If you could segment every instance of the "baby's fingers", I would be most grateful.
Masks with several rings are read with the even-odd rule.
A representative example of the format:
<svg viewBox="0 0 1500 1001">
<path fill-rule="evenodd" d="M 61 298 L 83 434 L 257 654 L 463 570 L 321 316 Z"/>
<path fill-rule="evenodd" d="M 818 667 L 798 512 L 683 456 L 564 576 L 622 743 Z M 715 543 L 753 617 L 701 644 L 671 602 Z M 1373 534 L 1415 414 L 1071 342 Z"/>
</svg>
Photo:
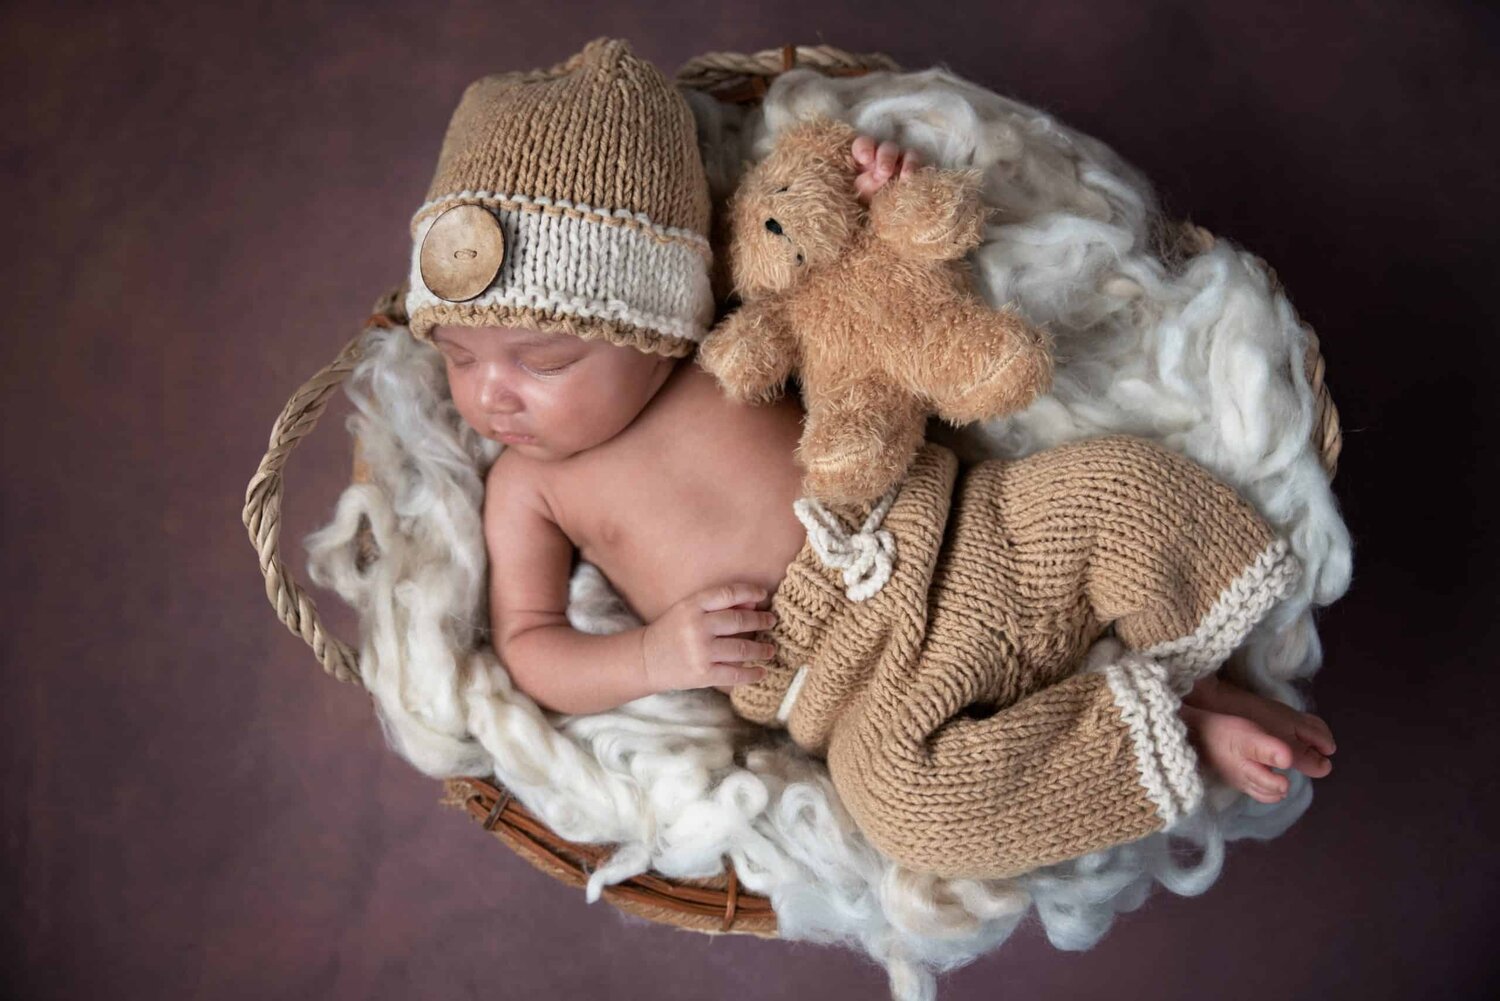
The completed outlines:
<svg viewBox="0 0 1500 1001">
<path fill-rule="evenodd" d="M 880 144 L 876 152 L 874 173 L 882 179 L 890 177 L 896 170 L 902 151 L 898 143 L 888 140 Z"/>
<path fill-rule="evenodd" d="M 1332 772 L 1332 764 L 1328 757 L 1336 748 L 1327 724 L 1320 718 L 1309 713 L 1295 712 L 1288 728 L 1290 732 L 1288 742 L 1293 750 L 1294 760 L 1292 766 L 1309 777 L 1318 778 L 1324 777 Z"/>
<path fill-rule="evenodd" d="M 709 656 L 713 662 L 726 664 L 744 661 L 770 659 L 775 655 L 776 649 L 774 644 L 736 637 L 720 637 L 712 640 L 709 646 Z"/>
<path fill-rule="evenodd" d="M 707 612 L 730 608 L 747 603 L 757 603 L 765 598 L 768 592 L 763 586 L 746 582 L 734 582 L 706 587 L 695 595 L 700 610 Z"/>
<path fill-rule="evenodd" d="M 777 615 L 771 611 L 737 606 L 724 610 L 706 613 L 704 617 L 712 634 L 716 636 L 721 636 L 772 629 L 777 620 Z"/>
<path fill-rule="evenodd" d="M 857 196 L 866 199 L 870 197 L 883 186 L 883 180 L 876 179 L 872 172 L 866 171 L 857 175 L 854 182 Z"/>
<path fill-rule="evenodd" d="M 900 145 L 892 141 L 878 142 L 873 136 L 861 135 L 854 142 L 851 148 L 851 153 L 862 174 L 872 174 L 882 180 L 894 171 L 901 152 Z"/>
</svg>

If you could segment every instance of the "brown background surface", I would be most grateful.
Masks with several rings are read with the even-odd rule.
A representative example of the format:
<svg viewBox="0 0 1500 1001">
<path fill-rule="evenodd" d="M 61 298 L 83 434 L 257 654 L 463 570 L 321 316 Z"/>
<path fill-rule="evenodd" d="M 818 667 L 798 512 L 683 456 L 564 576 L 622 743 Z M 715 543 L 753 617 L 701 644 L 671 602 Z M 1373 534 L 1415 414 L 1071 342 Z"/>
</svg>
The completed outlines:
<svg viewBox="0 0 1500 1001">
<path fill-rule="evenodd" d="M 1239 3 L 843 4 L 364 3 L 319 6 L 6 5 L 0 13 L 0 191 L 5 211 L 3 411 L 0 826 L 0 993 L 7 997 L 216 998 L 874 998 L 886 991 L 880 968 L 842 949 L 688 934 L 627 919 L 536 872 L 437 801 L 441 788 L 387 751 L 365 696 L 322 676 L 308 649 L 274 619 L 238 512 L 273 419 L 291 391 L 334 356 L 405 262 L 407 218 L 425 191 L 447 117 L 466 82 L 481 73 L 554 63 L 597 35 L 621 35 L 670 73 L 693 53 L 821 42 L 889 53 L 910 69 L 942 61 L 964 77 L 1039 105 L 1108 142 L 1157 181 L 1169 207 L 1265 256 L 1321 338 L 1347 439 L 1336 487 L 1357 543 L 1353 589 L 1320 617 L 1327 659 L 1314 693 L 1340 744 L 1335 767 L 1305 818 L 1277 842 L 1233 844 L 1225 876 L 1201 899 L 1158 892 L 1086 954 L 1055 951 L 1032 923 L 998 952 L 943 979 L 942 998 L 1473 998 L 1496 986 L 1496 533 L 1494 521 L 1497 20 L 1474 4 L 1256 5 Z M 328 516 L 350 466 L 343 398 L 289 466 L 285 545 L 301 574 L 301 537 Z M 351 618 L 327 593 L 321 606 L 347 637 Z"/>
</svg>

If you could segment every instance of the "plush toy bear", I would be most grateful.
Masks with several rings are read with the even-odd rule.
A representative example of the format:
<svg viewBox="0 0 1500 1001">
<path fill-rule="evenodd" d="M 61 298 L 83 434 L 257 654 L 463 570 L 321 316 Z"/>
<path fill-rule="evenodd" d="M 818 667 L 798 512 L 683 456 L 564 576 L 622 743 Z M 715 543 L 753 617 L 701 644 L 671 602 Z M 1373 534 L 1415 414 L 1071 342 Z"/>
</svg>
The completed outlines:
<svg viewBox="0 0 1500 1001">
<path fill-rule="evenodd" d="M 864 207 L 853 184 L 859 169 L 851 150 L 858 133 L 845 123 L 821 114 L 784 129 L 771 153 L 747 171 L 727 204 L 728 269 L 743 305 L 723 319 L 701 343 L 697 361 L 732 398 L 749 402 L 774 401 L 795 369 L 807 414 L 795 458 L 805 471 L 804 494 L 830 504 L 876 499 L 902 480 L 933 413 L 956 426 L 1021 410 L 1052 384 L 1051 340 L 1008 305 L 996 311 L 974 293 L 965 255 L 982 240 L 985 209 L 979 199 L 980 170 L 950 171 L 928 166 L 887 182 Z"/>
</svg>

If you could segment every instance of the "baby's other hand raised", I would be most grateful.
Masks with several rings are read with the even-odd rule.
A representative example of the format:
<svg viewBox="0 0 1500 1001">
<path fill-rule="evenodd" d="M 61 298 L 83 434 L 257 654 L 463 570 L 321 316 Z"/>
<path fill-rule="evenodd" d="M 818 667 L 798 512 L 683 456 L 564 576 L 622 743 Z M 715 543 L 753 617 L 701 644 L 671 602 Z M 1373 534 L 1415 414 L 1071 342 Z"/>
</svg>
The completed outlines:
<svg viewBox="0 0 1500 1001">
<path fill-rule="evenodd" d="M 851 153 L 861 169 L 855 180 L 855 186 L 859 199 L 867 205 L 871 197 L 892 178 L 907 176 L 920 165 L 920 155 L 914 150 L 903 150 L 898 143 L 888 141 L 877 143 L 876 138 L 866 135 L 861 135 L 854 140 Z"/>
</svg>

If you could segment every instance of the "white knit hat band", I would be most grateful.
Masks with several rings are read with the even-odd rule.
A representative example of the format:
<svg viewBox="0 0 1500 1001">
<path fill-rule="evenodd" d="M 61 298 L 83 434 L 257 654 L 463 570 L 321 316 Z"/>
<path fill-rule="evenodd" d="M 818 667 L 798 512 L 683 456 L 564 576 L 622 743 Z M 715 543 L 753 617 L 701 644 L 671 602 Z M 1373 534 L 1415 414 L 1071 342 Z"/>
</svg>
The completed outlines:
<svg viewBox="0 0 1500 1001">
<path fill-rule="evenodd" d="M 714 315 L 714 301 L 708 272 L 712 254 L 707 240 L 696 232 L 656 225 L 638 213 L 607 210 L 571 202 L 488 192 L 462 191 L 426 202 L 413 216 L 409 288 L 405 305 L 413 334 L 421 338 L 438 322 L 433 313 L 440 307 L 445 316 L 468 315 L 479 325 L 499 307 L 526 308 L 618 326 L 628 342 L 631 327 L 695 344 L 705 337 Z M 478 296 L 458 302 L 436 295 L 422 279 L 421 252 L 426 234 L 444 211 L 459 204 L 480 204 L 495 215 L 503 235 L 504 251 L 497 276 Z"/>
</svg>

